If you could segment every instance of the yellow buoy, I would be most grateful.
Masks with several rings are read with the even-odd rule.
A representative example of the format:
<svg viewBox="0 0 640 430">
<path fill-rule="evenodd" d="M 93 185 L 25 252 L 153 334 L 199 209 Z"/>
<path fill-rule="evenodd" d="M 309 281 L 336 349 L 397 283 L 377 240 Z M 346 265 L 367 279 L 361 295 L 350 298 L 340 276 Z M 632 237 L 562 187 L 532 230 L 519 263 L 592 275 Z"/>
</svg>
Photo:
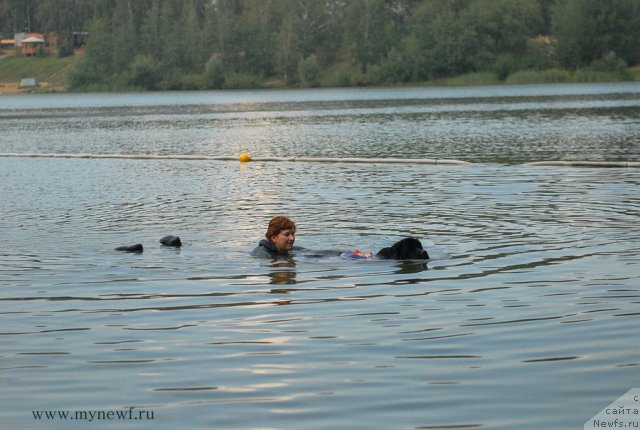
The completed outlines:
<svg viewBox="0 0 640 430">
<path fill-rule="evenodd" d="M 239 157 L 239 161 L 242 162 L 248 162 L 252 160 L 250 155 L 247 153 L 241 153 Z"/>
</svg>

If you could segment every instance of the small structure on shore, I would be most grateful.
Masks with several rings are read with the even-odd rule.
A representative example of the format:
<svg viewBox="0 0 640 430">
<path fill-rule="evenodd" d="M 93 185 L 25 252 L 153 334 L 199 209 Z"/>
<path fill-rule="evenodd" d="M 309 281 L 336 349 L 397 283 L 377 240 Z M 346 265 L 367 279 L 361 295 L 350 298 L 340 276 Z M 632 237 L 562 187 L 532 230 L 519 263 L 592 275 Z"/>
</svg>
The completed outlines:
<svg viewBox="0 0 640 430">
<path fill-rule="evenodd" d="M 37 78 L 31 77 L 29 78 L 22 78 L 20 83 L 19 88 L 35 88 L 39 87 L 39 81 Z"/>
<path fill-rule="evenodd" d="M 31 33 L 24 36 L 27 36 L 23 39 L 22 39 L 20 44 L 21 48 L 22 55 L 27 56 L 35 56 L 44 51 L 45 45 L 44 35 L 37 33 Z"/>
<path fill-rule="evenodd" d="M 3 38 L 1 39 L 0 40 L 0 52 L 4 49 L 15 49 L 16 43 L 15 39 Z"/>
</svg>

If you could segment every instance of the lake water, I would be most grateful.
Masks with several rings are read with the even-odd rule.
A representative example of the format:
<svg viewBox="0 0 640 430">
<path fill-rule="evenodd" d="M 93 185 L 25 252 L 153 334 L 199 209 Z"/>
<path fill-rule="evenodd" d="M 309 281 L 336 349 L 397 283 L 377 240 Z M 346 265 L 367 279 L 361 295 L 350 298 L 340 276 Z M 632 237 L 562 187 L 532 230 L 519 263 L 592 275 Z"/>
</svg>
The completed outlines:
<svg viewBox="0 0 640 430">
<path fill-rule="evenodd" d="M 561 168 L 524 166 L 524 162 L 545 160 L 640 161 L 640 83 L 621 84 L 450 88 L 31 95 L 0 96 L 0 153 L 184 154 L 278 156 L 452 158 L 473 162 L 471 166 L 279 162 L 28 158 L 0 157 L 0 232 L 0 428 L 242 429 L 582 429 L 585 422 L 630 389 L 640 385 L 640 169 Z M 248 257 L 273 215 L 289 214 L 298 224 L 297 244 L 308 248 L 374 251 L 408 235 L 419 237 L 433 258 L 427 262 L 357 261 L 301 255 L 292 260 L 272 262 Z M 185 244 L 179 249 L 162 247 L 157 240 L 167 234 L 179 235 Z M 69 411 L 73 418 L 36 419 L 33 411 Z M 126 412 L 134 419 L 89 419 L 89 413 Z M 113 248 L 138 243 L 146 246 L 143 254 L 118 253 Z"/>
</svg>

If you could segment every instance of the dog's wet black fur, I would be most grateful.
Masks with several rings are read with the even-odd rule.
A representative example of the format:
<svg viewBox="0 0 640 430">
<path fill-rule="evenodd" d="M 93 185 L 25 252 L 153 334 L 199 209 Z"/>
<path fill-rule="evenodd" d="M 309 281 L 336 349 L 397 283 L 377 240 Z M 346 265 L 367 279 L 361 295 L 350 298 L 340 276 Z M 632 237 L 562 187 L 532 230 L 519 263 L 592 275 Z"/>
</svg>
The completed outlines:
<svg viewBox="0 0 640 430">
<path fill-rule="evenodd" d="M 169 235 L 165 236 L 159 240 L 162 245 L 173 247 L 182 247 L 182 242 L 178 236 Z M 144 250 L 142 243 L 129 246 L 122 246 L 115 248 L 116 251 L 120 251 L 134 253 L 142 253 Z"/>
<path fill-rule="evenodd" d="M 126 246 L 121 246 L 116 248 L 117 251 L 120 251 L 134 253 L 142 253 L 143 251 L 143 245 L 141 244 L 134 244 L 136 245 Z"/>
<path fill-rule="evenodd" d="M 182 243 L 179 237 L 178 236 L 168 235 L 169 236 L 165 236 L 158 241 L 162 244 L 162 245 L 174 247 L 181 247 Z"/>
<path fill-rule="evenodd" d="M 391 246 L 380 249 L 376 255 L 376 258 L 382 259 L 405 260 L 422 260 L 430 258 L 428 252 L 424 250 L 422 244 L 418 239 L 409 237 L 401 240 L 395 243 Z"/>
</svg>

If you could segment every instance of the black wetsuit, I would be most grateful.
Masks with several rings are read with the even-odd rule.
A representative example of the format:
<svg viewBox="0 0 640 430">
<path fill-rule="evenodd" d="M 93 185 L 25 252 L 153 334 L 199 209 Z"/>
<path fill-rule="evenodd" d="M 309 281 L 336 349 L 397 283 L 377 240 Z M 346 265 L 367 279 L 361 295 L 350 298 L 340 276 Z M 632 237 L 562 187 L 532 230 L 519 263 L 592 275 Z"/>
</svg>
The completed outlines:
<svg viewBox="0 0 640 430">
<path fill-rule="evenodd" d="M 261 239 L 259 244 L 251 253 L 252 257 L 253 256 L 264 258 L 273 258 L 271 259 L 280 258 L 284 258 L 289 257 L 289 254 L 285 254 L 283 255 L 279 254 L 277 247 L 274 243 L 266 239 Z"/>
<path fill-rule="evenodd" d="M 317 250 L 319 251 L 312 250 L 299 246 L 293 246 L 291 252 L 284 254 L 279 254 L 276 245 L 272 242 L 266 239 L 262 239 L 257 247 L 252 250 L 251 255 L 256 257 L 276 259 L 279 258 L 291 258 L 295 256 L 301 257 L 316 258 L 335 256 L 340 255 L 342 251 L 330 250 Z"/>
<path fill-rule="evenodd" d="M 293 257 L 293 253 L 289 252 L 285 254 L 281 254 L 278 252 L 278 248 L 276 244 L 266 239 L 262 239 L 258 245 L 251 253 L 254 257 L 267 258 L 288 258 Z M 294 246 L 291 251 L 298 251 L 305 248 L 299 246 Z"/>
</svg>

